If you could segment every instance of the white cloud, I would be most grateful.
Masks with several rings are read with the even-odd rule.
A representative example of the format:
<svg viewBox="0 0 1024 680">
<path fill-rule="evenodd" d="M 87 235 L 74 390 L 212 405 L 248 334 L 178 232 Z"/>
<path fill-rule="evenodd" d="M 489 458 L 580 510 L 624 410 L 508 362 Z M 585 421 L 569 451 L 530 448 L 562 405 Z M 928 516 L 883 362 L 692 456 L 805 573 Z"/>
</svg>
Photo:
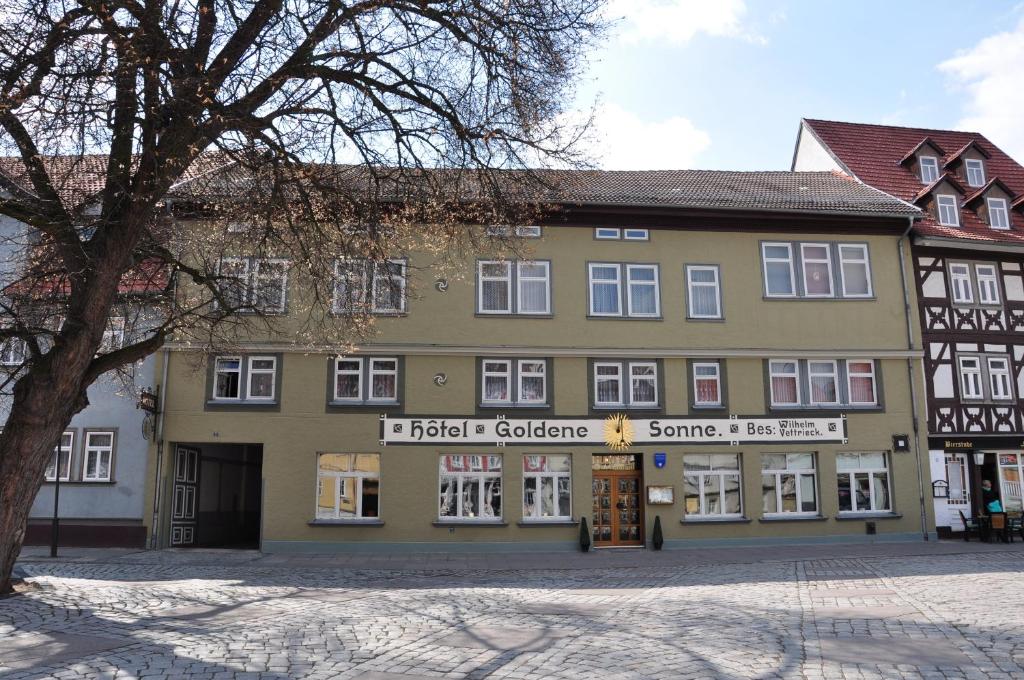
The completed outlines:
<svg viewBox="0 0 1024 680">
<path fill-rule="evenodd" d="M 704 33 L 712 36 L 736 38 L 761 44 L 766 42 L 765 38 L 750 31 L 743 22 L 747 9 L 744 0 L 610 0 L 607 9 L 607 16 L 616 21 L 614 30 L 620 40 L 628 45 L 664 41 L 677 45 L 686 43 L 699 33 Z"/>
<path fill-rule="evenodd" d="M 610 170 L 645 170 L 694 168 L 698 156 L 710 146 L 711 139 L 707 132 L 699 129 L 687 118 L 674 116 L 658 120 L 647 121 L 615 104 L 604 104 L 597 109 L 593 125 L 587 135 L 592 159 L 599 167 Z"/>
<path fill-rule="evenodd" d="M 1021 19 L 1015 29 L 986 37 L 970 49 L 960 51 L 953 57 L 939 64 L 939 70 L 949 75 L 970 96 L 965 108 L 966 114 L 957 122 L 957 127 L 982 133 L 1005 151 L 1019 160 L 1024 161 L 1024 127 L 1021 123 L 1021 113 L 1024 109 L 1024 88 L 1021 83 L 1024 72 L 1024 19 Z"/>
</svg>

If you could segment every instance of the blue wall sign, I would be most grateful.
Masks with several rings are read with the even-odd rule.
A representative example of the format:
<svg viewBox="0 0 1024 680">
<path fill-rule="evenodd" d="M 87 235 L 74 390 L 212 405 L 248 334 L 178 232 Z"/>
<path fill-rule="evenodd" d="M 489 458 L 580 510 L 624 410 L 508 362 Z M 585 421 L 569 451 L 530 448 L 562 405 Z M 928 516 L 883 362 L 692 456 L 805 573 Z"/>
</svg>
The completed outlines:
<svg viewBox="0 0 1024 680">
<path fill-rule="evenodd" d="M 655 452 L 654 455 L 654 463 L 656 468 L 664 468 L 666 464 L 666 453 L 662 452 Z"/>
</svg>

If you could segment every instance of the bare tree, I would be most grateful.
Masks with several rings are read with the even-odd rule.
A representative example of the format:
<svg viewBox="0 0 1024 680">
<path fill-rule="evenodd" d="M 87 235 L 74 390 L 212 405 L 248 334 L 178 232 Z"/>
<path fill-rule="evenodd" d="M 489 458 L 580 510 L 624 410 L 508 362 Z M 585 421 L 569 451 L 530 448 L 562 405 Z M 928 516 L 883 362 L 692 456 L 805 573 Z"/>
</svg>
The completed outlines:
<svg viewBox="0 0 1024 680">
<path fill-rule="evenodd" d="M 7 216 L 1 338 L 24 362 L 11 372 L 11 411 L 0 438 L 0 593 L 10 589 L 9 577 L 23 540 L 29 509 L 62 431 L 87 402 L 87 387 L 101 376 L 146 357 L 173 336 L 207 348 L 283 322 L 274 313 L 273 264 L 260 275 L 224 266 L 222 254 L 242 247 L 260 263 L 279 256 L 306 284 L 300 305 L 288 308 L 289 330 L 302 343 L 316 325 L 330 325 L 332 343 L 365 331 L 358 314 L 342 325 L 327 314 L 336 285 L 335 258 L 348 254 L 379 263 L 411 239 L 440 257 L 474 245 L 467 222 L 522 222 L 532 201 L 550 189 L 550 175 L 523 168 L 575 166 L 578 131 L 563 121 L 588 48 L 602 29 L 598 0 L 8 0 L 0 12 L 0 163 L 0 214 Z M 112 316 L 133 319 L 123 347 L 104 346 L 104 333 Z"/>
</svg>

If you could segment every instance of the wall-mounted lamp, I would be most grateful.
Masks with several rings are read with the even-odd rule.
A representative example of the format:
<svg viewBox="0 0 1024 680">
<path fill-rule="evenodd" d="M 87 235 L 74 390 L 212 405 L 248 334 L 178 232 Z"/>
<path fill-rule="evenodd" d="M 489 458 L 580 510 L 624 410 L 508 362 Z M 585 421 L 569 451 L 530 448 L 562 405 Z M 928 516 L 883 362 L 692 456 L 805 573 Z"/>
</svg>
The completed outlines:
<svg viewBox="0 0 1024 680">
<path fill-rule="evenodd" d="M 985 462 L 985 456 L 986 456 L 985 452 L 976 452 L 972 455 L 974 455 L 974 461 L 977 466 L 982 466 Z"/>
</svg>

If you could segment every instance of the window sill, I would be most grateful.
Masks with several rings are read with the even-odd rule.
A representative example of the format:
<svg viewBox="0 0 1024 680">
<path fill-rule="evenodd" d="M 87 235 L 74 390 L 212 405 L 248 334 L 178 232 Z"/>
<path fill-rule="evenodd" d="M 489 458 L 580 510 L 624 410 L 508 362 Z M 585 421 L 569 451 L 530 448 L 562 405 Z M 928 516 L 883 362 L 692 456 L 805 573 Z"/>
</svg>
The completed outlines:
<svg viewBox="0 0 1024 680">
<path fill-rule="evenodd" d="M 903 517 L 903 513 L 885 512 L 839 512 L 835 518 L 838 521 L 856 521 L 868 519 L 899 519 Z"/>
<path fill-rule="evenodd" d="M 764 523 L 804 522 L 811 521 L 826 521 L 829 517 L 822 515 L 800 515 L 797 513 L 791 513 L 796 516 L 785 516 L 785 514 L 767 515 L 759 519 L 759 522 Z"/>
<path fill-rule="evenodd" d="M 664 317 L 660 315 L 654 316 L 641 316 L 619 315 L 600 315 L 588 314 L 585 319 L 592 320 L 632 321 L 663 321 Z"/>
<path fill-rule="evenodd" d="M 724 317 L 695 317 L 687 316 L 685 321 L 700 322 L 725 323 Z"/>
<path fill-rule="evenodd" d="M 807 296 L 785 295 L 772 296 L 770 295 L 763 295 L 761 300 L 768 301 L 819 301 L 842 302 L 873 301 L 877 301 L 877 296 L 873 295 L 869 296 Z"/>
<path fill-rule="evenodd" d="M 597 412 L 604 412 L 609 413 L 619 411 L 640 412 L 661 413 L 663 409 L 660 405 L 647 405 L 641 406 L 619 405 L 592 405 L 591 410 Z"/>
<path fill-rule="evenodd" d="M 525 313 L 497 312 L 475 312 L 474 316 L 478 318 L 515 319 L 554 319 L 554 313 L 541 313 L 533 314 Z"/>
<path fill-rule="evenodd" d="M 318 519 L 309 521 L 307 526 L 366 526 L 377 527 L 384 526 L 385 522 L 377 518 L 365 518 L 363 519 Z"/>
<path fill-rule="evenodd" d="M 713 411 L 724 412 L 728 410 L 727 406 L 723 405 L 697 405 L 695 404 L 690 406 L 691 409 L 698 411 Z"/>
<path fill-rule="evenodd" d="M 62 480 L 59 482 L 61 486 L 67 486 L 71 485 L 76 486 L 112 486 L 116 484 L 116 480 Z M 43 484 L 53 486 L 58 483 L 54 480 L 46 480 Z"/>
<path fill-rule="evenodd" d="M 207 406 L 226 406 L 230 407 L 234 406 L 255 407 L 272 407 L 279 406 L 278 400 L 246 400 L 240 399 L 236 400 L 220 399 L 211 399 L 206 402 Z"/>
<path fill-rule="evenodd" d="M 336 318 L 354 318 L 360 316 L 394 318 L 409 316 L 407 311 L 376 311 L 356 312 L 332 311 L 329 316 Z"/>
<path fill-rule="evenodd" d="M 517 526 L 522 527 L 575 527 L 579 525 L 579 521 L 572 519 L 556 519 L 548 520 L 538 519 L 536 520 L 524 520 L 517 522 Z"/>
<path fill-rule="evenodd" d="M 752 520 L 746 517 L 725 517 L 723 518 L 684 518 L 680 520 L 680 523 L 685 525 L 692 524 L 749 524 Z"/>
<path fill-rule="evenodd" d="M 550 409 L 551 405 L 547 403 L 541 404 L 494 403 L 478 403 L 478 408 L 483 409 L 500 410 L 504 409 L 527 410 L 537 410 Z"/>
<path fill-rule="evenodd" d="M 459 520 L 436 520 L 432 522 L 432 526 L 439 527 L 507 527 L 508 523 L 503 520 L 469 520 L 461 519 Z"/>
<path fill-rule="evenodd" d="M 401 406 L 401 402 L 395 401 L 340 401 L 332 400 L 327 402 L 327 405 L 331 407 L 343 407 L 372 409 L 379 408 L 393 408 Z"/>
</svg>

